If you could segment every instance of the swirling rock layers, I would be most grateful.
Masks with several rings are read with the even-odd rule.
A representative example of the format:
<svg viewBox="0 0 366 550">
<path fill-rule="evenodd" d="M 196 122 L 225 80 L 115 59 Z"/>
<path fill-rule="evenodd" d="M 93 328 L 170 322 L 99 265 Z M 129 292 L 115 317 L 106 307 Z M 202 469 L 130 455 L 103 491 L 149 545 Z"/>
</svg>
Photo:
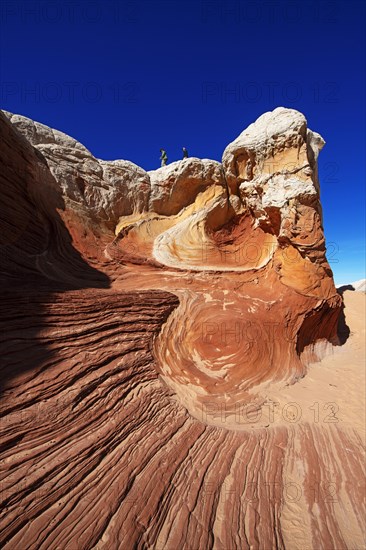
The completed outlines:
<svg viewBox="0 0 366 550">
<path fill-rule="evenodd" d="M 356 408 L 348 405 L 337 388 L 344 386 L 362 408 L 359 382 L 363 375 L 361 351 L 349 369 L 341 368 L 352 343 L 361 350 L 364 335 L 357 331 L 334 358 L 335 372 L 331 384 L 321 376 L 330 366 L 307 373 L 309 362 L 320 359 L 339 340 L 337 330 L 343 306 L 326 259 L 316 161 L 324 141 L 309 129 L 301 112 L 280 108 L 261 117 L 225 149 L 222 162 L 190 158 L 149 173 L 127 161 L 99 161 L 78 141 L 22 116 L 0 112 L 1 305 L 1 493 L 0 540 L 4 549 L 150 549 L 167 550 L 304 548 L 361 548 L 364 540 L 361 423 Z"/>
</svg>

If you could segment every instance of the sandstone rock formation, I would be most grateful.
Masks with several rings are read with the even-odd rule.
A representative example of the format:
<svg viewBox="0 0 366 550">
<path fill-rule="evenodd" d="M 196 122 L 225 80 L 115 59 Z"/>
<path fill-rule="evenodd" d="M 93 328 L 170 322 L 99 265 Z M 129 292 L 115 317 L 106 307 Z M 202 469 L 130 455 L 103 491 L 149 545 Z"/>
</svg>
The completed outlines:
<svg viewBox="0 0 366 550">
<path fill-rule="evenodd" d="M 21 116 L 6 113 L 13 126 L 24 135 L 27 139 L 46 160 L 49 169 L 57 184 L 57 190 L 76 208 L 81 208 L 87 212 L 88 216 L 100 224 L 104 224 L 113 229 L 120 217 L 136 212 L 147 210 L 150 191 L 150 181 L 148 175 L 143 169 L 128 161 L 120 160 L 108 162 L 98 160 L 80 143 L 59 131 L 53 130 L 44 125 Z"/>
<path fill-rule="evenodd" d="M 101 161 L 74 139 L 17 114 L 0 113 L 1 148 L 0 219 L 2 324 L 1 479 L 2 508 L 0 538 L 3 549 L 126 548 L 180 549 L 362 548 L 364 533 L 361 437 L 358 422 L 343 409 L 341 419 L 327 384 L 307 375 L 308 366 L 340 343 L 338 330 L 344 309 L 326 260 L 316 156 L 325 142 L 309 129 L 302 113 L 281 107 L 263 115 L 226 148 L 221 163 L 206 159 L 189 158 L 148 173 L 129 161 Z M 292 396 L 302 382 L 318 389 L 306 398 Z"/>
<path fill-rule="evenodd" d="M 193 203 L 200 192 L 215 184 L 220 186 L 224 186 L 224 177 L 220 163 L 211 160 L 194 158 L 191 158 L 176 162 L 170 164 L 157 170 L 149 172 L 151 184 L 151 194 L 149 204 L 150 211 L 169 216 L 179 213 L 183 207 Z"/>
</svg>

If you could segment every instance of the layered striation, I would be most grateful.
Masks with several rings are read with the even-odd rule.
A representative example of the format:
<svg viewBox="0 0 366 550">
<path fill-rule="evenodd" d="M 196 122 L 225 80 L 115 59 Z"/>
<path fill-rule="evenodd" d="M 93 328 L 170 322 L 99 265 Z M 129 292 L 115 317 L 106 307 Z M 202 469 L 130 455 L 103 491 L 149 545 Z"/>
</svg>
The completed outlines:
<svg viewBox="0 0 366 550">
<path fill-rule="evenodd" d="M 126 160 L 102 161 L 71 137 L 20 115 L 0 112 L 1 212 L 0 222 L 2 323 L 1 420 L 1 486 L 2 508 L 0 538 L 4 549 L 119 548 L 189 549 L 214 548 L 361 548 L 364 535 L 362 517 L 362 441 L 358 424 L 342 413 L 323 379 L 319 381 L 317 402 L 305 390 L 303 401 L 295 394 L 301 380 L 315 388 L 307 373 L 311 362 L 318 361 L 347 338 L 340 331 L 344 307 L 327 262 L 316 159 L 325 141 L 308 127 L 304 115 L 291 109 L 279 108 L 262 116 L 226 147 L 221 163 L 207 159 L 189 158 L 149 172 Z"/>
</svg>

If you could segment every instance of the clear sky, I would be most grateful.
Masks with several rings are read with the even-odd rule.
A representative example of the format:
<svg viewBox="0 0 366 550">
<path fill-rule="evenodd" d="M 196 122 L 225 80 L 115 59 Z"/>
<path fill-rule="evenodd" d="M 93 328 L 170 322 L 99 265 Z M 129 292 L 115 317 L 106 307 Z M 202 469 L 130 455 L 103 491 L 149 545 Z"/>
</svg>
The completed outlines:
<svg viewBox="0 0 366 550">
<path fill-rule="evenodd" d="M 322 134 L 327 143 L 319 158 L 322 201 L 329 259 L 337 284 L 351 282 L 365 276 L 365 1 L 291 0 L 124 0 L 2 0 L 0 7 L 1 41 L 0 78 L 0 108 L 27 116 L 63 131 L 82 142 L 95 156 L 105 159 L 126 158 L 148 170 L 159 166 L 159 148 L 166 148 L 170 162 L 181 158 L 181 147 L 186 146 L 191 156 L 221 160 L 223 150 L 244 128 L 264 112 L 280 106 L 298 109 L 305 114 L 310 128 Z"/>
</svg>

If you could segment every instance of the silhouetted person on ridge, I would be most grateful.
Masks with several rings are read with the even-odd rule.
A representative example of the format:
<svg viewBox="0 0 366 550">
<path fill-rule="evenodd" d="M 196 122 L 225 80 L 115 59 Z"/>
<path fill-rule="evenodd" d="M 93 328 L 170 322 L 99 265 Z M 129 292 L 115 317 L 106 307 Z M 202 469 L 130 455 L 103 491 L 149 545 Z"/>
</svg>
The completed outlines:
<svg viewBox="0 0 366 550">
<path fill-rule="evenodd" d="M 183 159 L 188 158 L 188 152 L 186 148 L 184 147 L 182 148 L 183 152 Z"/>
<path fill-rule="evenodd" d="M 161 166 L 166 166 L 168 158 L 167 155 L 166 151 L 164 149 L 160 149 L 161 155 L 160 159 L 161 161 Z"/>
</svg>

